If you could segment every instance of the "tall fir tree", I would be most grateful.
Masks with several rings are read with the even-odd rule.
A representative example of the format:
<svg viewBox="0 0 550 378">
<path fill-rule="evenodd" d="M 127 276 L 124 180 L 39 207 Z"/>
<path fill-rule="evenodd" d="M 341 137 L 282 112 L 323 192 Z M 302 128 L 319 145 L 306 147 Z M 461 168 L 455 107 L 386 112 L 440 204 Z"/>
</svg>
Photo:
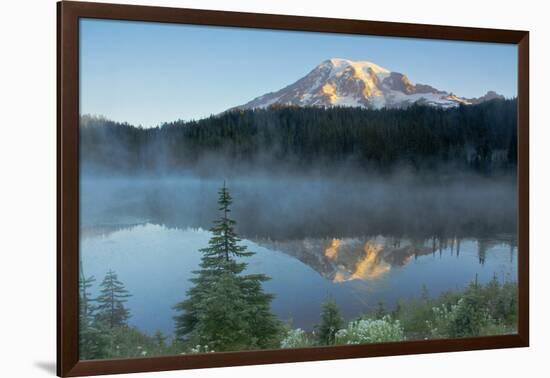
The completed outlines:
<svg viewBox="0 0 550 378">
<path fill-rule="evenodd" d="M 317 329 L 317 335 L 319 344 L 324 345 L 333 345 L 335 342 L 335 335 L 337 331 L 341 329 L 344 325 L 344 321 L 340 314 L 338 307 L 335 301 L 331 297 L 328 300 L 324 302 L 322 306 L 321 317 L 321 322 Z"/>
<path fill-rule="evenodd" d="M 229 217 L 232 198 L 224 182 L 223 186 L 219 191 L 218 205 L 221 216 L 210 230 L 212 234 L 208 247 L 201 249 L 202 256 L 199 270 L 194 272 L 196 276 L 190 280 L 195 284 L 187 293 L 187 299 L 173 307 L 179 314 L 175 316 L 177 340 L 188 341 L 217 351 L 267 348 L 276 344 L 280 328 L 279 322 L 271 312 L 271 303 L 273 296 L 263 291 L 262 283 L 270 278 L 262 274 L 242 274 L 248 264 L 236 260 L 254 255 L 242 243 L 235 230 L 236 221 Z"/>
<path fill-rule="evenodd" d="M 131 296 L 125 288 L 124 284 L 119 280 L 117 275 L 114 271 L 109 270 L 106 275 L 101 284 L 101 289 L 100 294 L 96 300 L 97 302 L 96 311 L 96 320 L 110 328 L 121 327 L 127 326 L 127 321 L 130 316 L 129 310 L 123 304 L 127 302 L 127 298 Z"/>
</svg>

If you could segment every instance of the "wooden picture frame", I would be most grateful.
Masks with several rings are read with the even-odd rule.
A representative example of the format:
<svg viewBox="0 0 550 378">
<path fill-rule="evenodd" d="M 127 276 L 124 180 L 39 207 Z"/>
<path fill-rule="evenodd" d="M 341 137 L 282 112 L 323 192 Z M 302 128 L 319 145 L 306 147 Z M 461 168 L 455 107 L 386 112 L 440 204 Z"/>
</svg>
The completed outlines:
<svg viewBox="0 0 550 378">
<path fill-rule="evenodd" d="M 63 1 L 57 4 L 58 27 L 57 78 L 57 253 L 57 375 L 62 376 L 76 376 L 156 371 L 213 367 L 336 359 L 459 351 L 498 348 L 525 347 L 529 346 L 529 32 L 520 31 L 353 20 L 169 8 L 158 7 Z M 141 21 L 304 31 L 399 37 L 403 37 L 516 44 L 518 48 L 518 171 L 518 296 L 519 306 L 517 335 L 494 336 L 453 339 L 395 342 L 374 344 L 218 353 L 145 358 L 80 361 L 78 351 L 79 191 L 79 18 Z"/>
</svg>

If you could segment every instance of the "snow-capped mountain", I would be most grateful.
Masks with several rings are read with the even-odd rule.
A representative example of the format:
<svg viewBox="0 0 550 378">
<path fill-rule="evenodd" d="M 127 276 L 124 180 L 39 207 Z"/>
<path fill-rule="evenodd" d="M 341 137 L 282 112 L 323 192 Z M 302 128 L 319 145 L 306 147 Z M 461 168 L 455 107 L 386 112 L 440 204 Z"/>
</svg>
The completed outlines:
<svg viewBox="0 0 550 378">
<path fill-rule="evenodd" d="M 385 108 L 403 108 L 415 103 L 444 107 L 454 107 L 460 104 L 474 104 L 493 99 L 504 97 L 492 91 L 479 98 L 464 98 L 445 91 L 439 90 L 424 84 L 416 84 L 410 81 L 407 76 L 397 72 L 392 72 L 369 61 L 353 61 L 345 59 L 333 58 L 321 63 L 305 76 L 294 83 L 275 92 L 268 93 L 254 99 L 246 104 L 235 107 L 239 109 L 264 108 L 276 104 L 302 106 L 339 106 L 362 107 L 376 109 Z"/>
</svg>

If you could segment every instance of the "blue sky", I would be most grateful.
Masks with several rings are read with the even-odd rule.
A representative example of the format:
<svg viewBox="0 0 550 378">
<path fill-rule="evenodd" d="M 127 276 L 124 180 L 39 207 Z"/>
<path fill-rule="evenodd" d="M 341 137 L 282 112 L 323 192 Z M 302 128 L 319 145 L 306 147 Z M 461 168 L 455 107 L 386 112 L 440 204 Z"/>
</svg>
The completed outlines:
<svg viewBox="0 0 550 378">
<path fill-rule="evenodd" d="M 517 72 L 516 45 L 511 45 L 382 37 L 358 36 L 337 34 L 182 25 L 139 22 L 80 19 L 80 114 L 94 114 L 144 127 L 154 126 L 165 121 L 199 119 L 244 103 L 259 95 L 279 89 L 301 78 L 324 60 L 334 57 L 356 60 L 368 60 L 392 71 L 404 73 L 414 82 L 427 84 L 466 97 L 478 97 L 491 89 L 510 98 L 516 96 Z"/>
</svg>

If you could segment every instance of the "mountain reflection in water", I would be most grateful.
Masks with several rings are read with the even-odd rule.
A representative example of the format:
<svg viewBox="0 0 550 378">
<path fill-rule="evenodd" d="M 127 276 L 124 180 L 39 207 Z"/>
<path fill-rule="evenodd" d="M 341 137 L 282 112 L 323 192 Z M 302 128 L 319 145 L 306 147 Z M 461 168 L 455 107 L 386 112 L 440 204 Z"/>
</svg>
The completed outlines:
<svg viewBox="0 0 550 378">
<path fill-rule="evenodd" d="M 260 245 L 283 252 L 296 258 L 312 268 L 325 278 L 335 283 L 357 280 L 365 280 L 369 281 L 379 279 L 394 268 L 401 267 L 420 256 L 438 254 L 447 249 L 451 256 L 460 254 L 461 240 L 456 238 L 444 239 L 431 238 L 430 240 L 418 241 L 378 236 L 370 238 L 353 238 L 309 239 L 289 241 L 255 241 Z M 480 264 L 484 264 L 487 251 L 499 242 L 495 240 L 483 240 L 478 240 L 478 255 Z M 515 247 L 512 238 L 507 238 L 512 254 Z"/>
</svg>

